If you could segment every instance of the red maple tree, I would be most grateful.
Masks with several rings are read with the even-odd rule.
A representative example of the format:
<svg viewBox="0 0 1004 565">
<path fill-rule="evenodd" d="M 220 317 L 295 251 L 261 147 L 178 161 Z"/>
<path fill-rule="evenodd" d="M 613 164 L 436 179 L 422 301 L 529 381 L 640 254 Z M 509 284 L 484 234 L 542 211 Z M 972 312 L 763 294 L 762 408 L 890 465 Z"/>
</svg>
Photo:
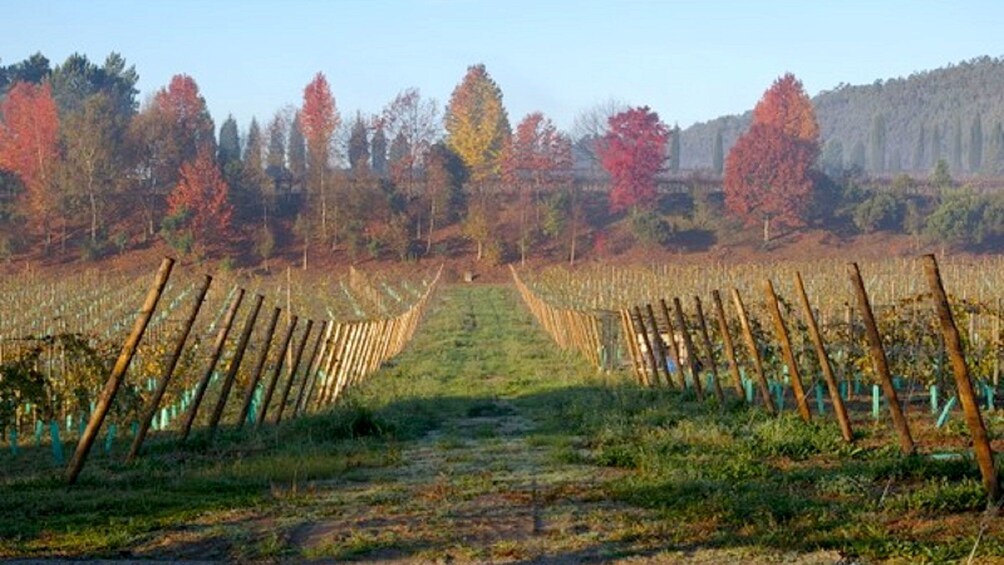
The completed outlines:
<svg viewBox="0 0 1004 565">
<path fill-rule="evenodd" d="M 48 246 L 49 240 L 51 219 L 56 210 L 56 198 L 52 186 L 53 170 L 59 155 L 58 146 L 59 119 L 56 105 L 48 83 L 38 85 L 20 81 L 14 85 L 0 104 L 0 113 L 3 119 L 0 125 L 0 167 L 17 175 L 26 189 L 30 209 L 40 223 Z"/>
<path fill-rule="evenodd" d="M 754 109 L 754 123 L 761 123 L 778 128 L 786 134 L 808 142 L 817 143 L 819 135 L 819 128 L 811 101 L 804 90 L 801 82 L 791 73 L 787 73 L 777 79 L 765 93 Z"/>
<path fill-rule="evenodd" d="M 659 120 L 658 115 L 647 107 L 630 108 L 609 118 L 609 130 L 596 147 L 602 164 L 612 177 L 614 185 L 609 198 L 611 213 L 651 205 L 656 199 L 655 177 L 666 158 L 666 148 L 669 137 L 669 128 Z"/>
<path fill-rule="evenodd" d="M 728 211 L 743 220 L 748 226 L 763 221 L 764 241 L 769 241 L 771 226 L 793 228 L 803 225 L 810 205 L 813 188 L 810 169 L 818 151 L 814 144 L 787 134 L 777 127 L 756 122 L 748 132 L 738 139 L 726 159 L 724 179 L 725 204 Z"/>
<path fill-rule="evenodd" d="M 180 168 L 180 180 L 168 197 L 169 214 L 173 216 L 182 215 L 185 219 L 184 223 L 191 231 L 197 241 L 206 244 L 221 243 L 229 230 L 233 209 L 228 199 L 229 188 L 224 179 L 211 149 L 205 146 L 199 152 L 194 160 L 186 162 Z"/>
</svg>

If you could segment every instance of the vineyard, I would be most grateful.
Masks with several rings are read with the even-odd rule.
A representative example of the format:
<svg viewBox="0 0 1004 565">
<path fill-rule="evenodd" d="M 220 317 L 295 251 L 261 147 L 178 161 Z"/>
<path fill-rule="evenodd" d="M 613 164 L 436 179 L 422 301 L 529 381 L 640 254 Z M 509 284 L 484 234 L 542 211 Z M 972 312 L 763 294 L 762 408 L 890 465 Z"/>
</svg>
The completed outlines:
<svg viewBox="0 0 1004 565">
<path fill-rule="evenodd" d="M 856 431 L 891 420 L 904 455 L 920 451 L 932 457 L 976 458 L 992 502 L 1001 496 L 990 437 L 999 437 L 1003 423 L 999 411 L 1002 286 L 999 277 L 1004 263 L 999 258 L 975 263 L 948 262 L 942 272 L 932 255 L 922 261 L 899 259 L 871 264 L 843 266 L 829 263 L 729 266 L 658 266 L 631 269 L 602 267 L 572 271 L 555 267 L 533 275 L 512 271 L 518 290 L 536 317 L 562 348 L 580 351 L 598 369 L 627 366 L 640 385 L 680 390 L 700 401 L 712 395 L 722 404 L 735 401 L 762 406 L 769 414 L 794 409 L 807 424 L 814 418 L 837 420 L 843 440 L 853 444 Z M 960 421 L 969 428 L 960 435 Z M 987 422 L 996 433 L 988 435 Z"/>
<path fill-rule="evenodd" d="M 273 279 L 173 273 L 173 262 L 165 259 L 151 289 L 148 277 L 90 272 L 58 280 L 28 272 L 3 279 L 0 288 L 0 398 L 0 428 L 14 457 L 22 445 L 50 446 L 54 464 L 65 464 L 64 444 L 78 444 L 66 477 L 73 483 L 99 431 L 104 435 L 104 451 L 110 455 L 117 435 L 132 438 L 127 460 L 137 457 L 148 433 L 177 436 L 183 442 L 193 433 L 215 434 L 219 426 L 259 426 L 268 421 L 276 423 L 324 408 L 398 352 L 410 338 L 440 277 L 437 272 L 391 281 L 352 268 L 345 278 L 308 277 L 291 271 Z"/>
</svg>

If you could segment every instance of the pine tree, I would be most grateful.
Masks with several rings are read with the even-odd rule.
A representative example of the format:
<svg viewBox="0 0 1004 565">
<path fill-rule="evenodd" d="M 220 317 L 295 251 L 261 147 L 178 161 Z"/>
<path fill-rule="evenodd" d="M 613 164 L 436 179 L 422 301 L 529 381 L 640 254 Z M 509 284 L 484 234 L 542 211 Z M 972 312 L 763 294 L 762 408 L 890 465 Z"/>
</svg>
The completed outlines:
<svg viewBox="0 0 1004 565">
<path fill-rule="evenodd" d="M 970 171 L 975 173 L 981 170 L 983 158 L 983 138 L 981 117 L 978 111 L 974 118 L 970 132 L 969 157 L 969 161 Z"/>
<path fill-rule="evenodd" d="M 913 158 L 912 167 L 913 171 L 920 171 L 926 169 L 925 152 L 925 128 L 921 123 L 919 130 Z"/>
<path fill-rule="evenodd" d="M 873 119 L 871 131 L 869 139 L 870 149 L 870 157 L 869 161 L 870 170 L 877 172 L 881 172 L 886 170 L 886 126 L 885 117 L 881 114 L 876 114 Z"/>
<path fill-rule="evenodd" d="M 953 135 L 953 142 L 951 166 L 952 170 L 958 172 L 962 171 L 963 149 L 963 140 L 961 117 L 956 114 Z"/>
<path fill-rule="evenodd" d="M 675 123 L 670 135 L 670 146 L 668 164 L 668 169 L 673 172 L 677 172 L 680 168 L 681 146 L 681 128 Z"/>
<path fill-rule="evenodd" d="M 724 162 L 723 139 L 721 130 L 718 130 L 715 135 L 713 148 L 712 161 L 713 171 L 718 174 L 721 174 L 723 170 Z"/>
<path fill-rule="evenodd" d="M 233 162 L 240 162 L 241 156 L 241 149 L 237 123 L 231 114 L 228 117 L 221 126 L 219 136 L 219 144 L 217 154 L 218 161 L 225 171 L 228 165 Z"/>
<path fill-rule="evenodd" d="M 373 172 L 378 176 L 382 177 L 386 175 L 387 155 L 387 140 L 382 123 L 378 120 L 375 127 L 370 144 L 371 158 Z"/>
</svg>

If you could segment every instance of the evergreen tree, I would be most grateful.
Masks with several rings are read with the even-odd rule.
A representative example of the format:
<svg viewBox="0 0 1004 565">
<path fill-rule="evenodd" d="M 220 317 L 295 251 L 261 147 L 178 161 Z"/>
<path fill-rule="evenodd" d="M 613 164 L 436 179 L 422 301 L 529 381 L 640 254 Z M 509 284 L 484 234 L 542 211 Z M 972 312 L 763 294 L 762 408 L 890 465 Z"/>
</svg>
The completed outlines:
<svg viewBox="0 0 1004 565">
<path fill-rule="evenodd" d="M 925 155 L 925 129 L 922 123 L 919 129 L 917 140 L 914 152 L 912 170 L 917 171 L 923 170 L 926 168 Z"/>
<path fill-rule="evenodd" d="M 352 126 L 350 136 L 348 142 L 348 156 L 350 168 L 354 172 L 358 172 L 367 170 L 370 154 L 367 128 L 361 114 L 357 114 L 356 118 Z"/>
<path fill-rule="evenodd" d="M 974 118 L 970 132 L 969 157 L 970 172 L 977 172 L 981 170 L 983 158 L 983 138 L 981 117 L 978 111 Z"/>
<path fill-rule="evenodd" d="M 941 160 L 943 156 L 942 149 L 943 142 L 942 137 L 942 132 L 936 124 L 932 129 L 931 140 L 931 163 L 936 163 Z"/>
<path fill-rule="evenodd" d="M 951 165 L 952 170 L 961 171 L 962 169 L 963 141 L 961 117 L 956 114 L 953 135 L 953 141 Z"/>
<path fill-rule="evenodd" d="M 378 122 L 375 128 L 370 144 L 372 168 L 375 174 L 381 177 L 385 176 L 387 171 L 387 140 L 382 123 Z"/>
<path fill-rule="evenodd" d="M 671 134 L 668 164 L 669 170 L 674 172 L 679 171 L 680 167 L 681 145 L 681 131 L 678 124 L 674 124 Z"/>
<path fill-rule="evenodd" d="M 985 174 L 997 176 L 1004 173 L 1004 128 L 999 120 L 994 126 L 989 139 L 989 146 L 987 154 L 987 158 L 983 161 L 983 170 Z"/>
<path fill-rule="evenodd" d="M 870 151 L 870 170 L 877 172 L 883 172 L 886 168 L 886 125 L 885 118 L 882 114 L 878 114 L 873 117 L 871 132 L 869 137 Z"/>
<path fill-rule="evenodd" d="M 724 165 L 724 159 L 723 140 L 721 131 L 719 130 L 716 134 L 713 147 L 712 164 L 714 172 L 718 174 L 722 173 Z"/>
<path fill-rule="evenodd" d="M 843 145 L 839 139 L 830 139 L 825 143 L 822 153 L 821 160 L 824 173 L 832 177 L 836 177 L 843 173 L 844 167 L 844 152 Z"/>
<path fill-rule="evenodd" d="M 224 171 L 228 165 L 233 162 L 239 162 L 241 159 L 241 149 L 237 123 L 231 114 L 223 123 L 220 129 L 219 138 L 219 143 L 217 151 L 217 159 Z"/>
<path fill-rule="evenodd" d="M 855 142 L 850 155 L 848 164 L 849 168 L 857 169 L 858 171 L 862 171 L 865 169 L 866 159 L 866 152 L 864 144 L 861 140 Z"/>
<path fill-rule="evenodd" d="M 299 113 L 296 113 L 289 127 L 287 148 L 288 156 L 288 166 L 293 177 L 294 183 L 300 182 L 306 175 L 307 162 L 306 145 L 304 136 L 301 127 Z"/>
<path fill-rule="evenodd" d="M 270 171 L 273 175 L 280 171 L 284 171 L 286 167 L 286 142 L 285 119 L 281 112 L 277 112 L 269 124 L 267 129 L 268 139 L 266 165 L 266 170 Z"/>
</svg>

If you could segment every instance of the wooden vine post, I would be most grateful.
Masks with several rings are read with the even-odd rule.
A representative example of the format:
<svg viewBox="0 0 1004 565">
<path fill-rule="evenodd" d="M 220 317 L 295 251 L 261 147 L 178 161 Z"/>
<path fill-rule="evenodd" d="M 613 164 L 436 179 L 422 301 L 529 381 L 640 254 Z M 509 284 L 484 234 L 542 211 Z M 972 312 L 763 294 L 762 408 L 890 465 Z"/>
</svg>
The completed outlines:
<svg viewBox="0 0 1004 565">
<path fill-rule="evenodd" d="M 774 320 L 776 333 L 782 349 L 782 354 L 788 368 L 792 388 L 795 394 L 798 410 L 801 417 L 805 422 L 811 422 L 811 417 L 803 386 L 801 381 L 800 372 L 792 348 L 788 331 L 781 312 L 778 299 L 771 281 L 769 279 L 764 282 L 768 305 Z"/>
<path fill-rule="evenodd" d="M 943 284 L 936 259 L 932 253 L 923 257 L 925 271 L 949 356 L 952 364 L 957 390 L 972 439 L 974 451 L 981 473 L 984 486 L 992 503 L 996 502 L 1001 496 L 1000 484 L 988 435 L 977 403 L 965 358 L 965 353 Z"/>
<path fill-rule="evenodd" d="M 220 395 L 209 422 L 209 430 L 210 436 L 214 435 L 224 410 L 233 384 L 242 361 L 264 299 L 264 295 L 258 294 L 255 298 L 251 311 L 248 315 L 234 355 L 231 361 L 221 389 Z"/>
<path fill-rule="evenodd" d="M 862 315 L 874 368 L 887 399 L 893 422 L 898 434 L 901 451 L 908 455 L 914 453 L 915 447 L 909 426 L 898 400 L 897 394 L 892 382 L 887 360 L 866 290 L 857 263 L 851 263 L 848 268 L 849 278 L 855 290 L 860 311 Z"/>
<path fill-rule="evenodd" d="M 303 336 L 297 346 L 292 360 L 287 372 L 289 376 L 280 398 L 278 406 L 278 411 L 275 418 L 275 424 L 281 423 L 284 410 L 289 397 L 289 394 L 295 381 L 300 362 L 307 342 L 310 336 L 314 321 L 308 319 Z"/>
<path fill-rule="evenodd" d="M 767 411 L 772 414 L 776 414 L 777 410 L 769 390 L 768 384 L 763 369 L 762 360 L 760 354 L 755 338 L 753 334 L 747 314 L 738 289 L 733 288 L 731 292 L 735 308 L 736 308 L 745 340 L 757 379 L 758 386 L 764 401 Z"/>
<path fill-rule="evenodd" d="M 657 381 L 657 367 L 658 363 L 655 356 L 652 343 L 650 339 L 641 314 L 639 307 L 635 306 L 632 317 L 636 325 L 637 331 L 636 335 L 641 337 L 646 349 L 646 356 L 651 368 L 651 378 L 643 363 L 642 368 L 646 386 L 653 386 Z"/>
<path fill-rule="evenodd" d="M 281 312 L 281 308 L 275 307 L 268 323 L 261 351 L 253 371 L 236 424 L 238 429 L 241 429 L 247 419 L 260 378 L 266 363 L 274 334 Z"/>
<path fill-rule="evenodd" d="M 130 363 L 151 319 L 169 278 L 175 261 L 170 258 L 164 258 L 156 274 L 154 282 L 147 295 L 144 303 L 99 398 L 67 468 L 65 477 L 68 484 L 74 484 L 84 466 L 90 450 L 104 420 L 124 379 Z"/>
<path fill-rule="evenodd" d="M 131 462 L 138 455 L 147 434 L 152 421 L 156 414 L 183 352 L 187 339 L 204 302 L 205 297 L 212 281 L 212 276 L 206 275 L 197 292 L 191 309 L 182 326 L 182 331 L 171 354 L 163 376 L 146 411 L 143 416 L 138 430 L 126 459 L 126 463 Z"/>
<path fill-rule="evenodd" d="M 664 324 L 666 325 L 668 335 L 671 336 L 669 340 L 669 351 L 675 366 L 675 372 L 679 378 L 678 384 L 681 390 L 686 391 L 686 379 L 681 360 L 681 356 L 676 338 L 676 331 L 670 316 L 668 305 L 664 299 L 660 299 L 660 306 Z"/>
<path fill-rule="evenodd" d="M 720 382 L 714 355 L 713 347 L 708 330 L 701 301 L 699 296 L 694 296 L 696 315 L 704 349 L 706 353 L 706 361 L 711 372 L 715 394 L 719 403 L 724 405 L 725 397 Z"/>
<path fill-rule="evenodd" d="M 704 400 L 703 384 L 701 382 L 701 376 L 697 369 L 697 354 L 688 329 L 684 316 L 681 302 L 679 298 L 673 297 L 676 324 L 679 328 L 685 349 L 687 353 L 687 364 L 689 368 L 694 385 L 697 398 L 700 402 Z"/>
<path fill-rule="evenodd" d="M 285 334 L 282 339 L 281 344 L 271 378 L 265 389 L 257 417 L 255 421 L 255 430 L 259 429 L 263 423 L 266 416 L 269 405 L 281 375 L 282 369 L 288 353 L 293 335 L 299 320 L 298 316 L 294 315 L 289 320 Z"/>
<path fill-rule="evenodd" d="M 825 346 L 803 284 L 800 274 L 795 272 L 795 286 L 799 295 L 808 328 L 831 400 L 832 405 L 837 417 L 843 439 L 847 442 L 852 442 L 854 438 L 849 417 L 844 403 L 826 351 Z"/>
<path fill-rule="evenodd" d="M 660 334 L 654 310 L 651 304 L 646 304 L 646 312 L 652 331 L 654 348 L 658 361 L 659 372 L 663 373 L 668 387 L 672 388 L 672 378 L 667 365 L 667 357 L 666 345 Z M 657 371 L 656 377 L 659 375 Z"/>
<path fill-rule="evenodd" d="M 217 363 L 222 353 L 228 335 L 243 297 L 245 289 L 239 289 L 227 310 L 223 323 L 217 335 L 208 365 L 196 389 L 191 406 L 183 426 L 181 440 L 187 440 L 206 390 L 213 375 Z"/>
<path fill-rule="evenodd" d="M 729 367 L 730 372 L 733 378 L 733 384 L 736 392 L 740 398 L 745 399 L 745 392 L 743 387 L 741 373 L 736 359 L 734 346 L 720 294 L 719 290 L 712 290 L 712 296 L 720 333 Z"/>
</svg>

